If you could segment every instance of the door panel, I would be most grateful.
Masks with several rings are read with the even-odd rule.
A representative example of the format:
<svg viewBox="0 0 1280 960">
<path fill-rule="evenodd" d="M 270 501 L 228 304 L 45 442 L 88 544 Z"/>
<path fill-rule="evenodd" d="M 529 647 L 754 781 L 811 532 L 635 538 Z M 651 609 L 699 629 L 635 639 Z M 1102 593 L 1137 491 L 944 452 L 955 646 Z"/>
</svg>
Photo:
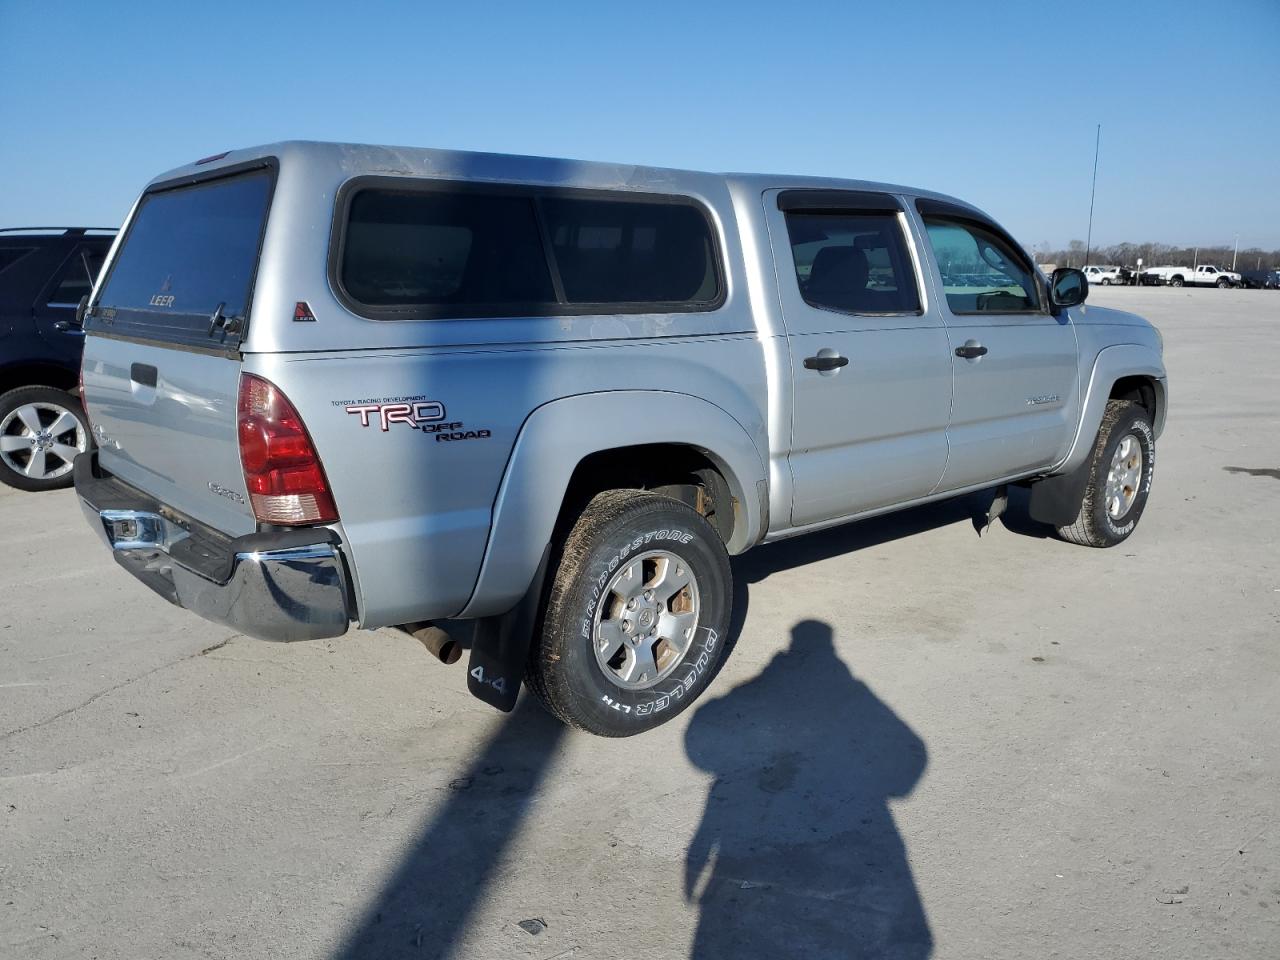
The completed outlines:
<svg viewBox="0 0 1280 960">
<path fill-rule="evenodd" d="M 950 369 L 945 332 L 940 328 L 920 327 L 899 329 L 872 329 L 790 335 L 794 388 L 793 429 L 790 459 L 794 489 L 791 523 L 796 527 L 926 496 L 936 487 L 947 459 L 946 426 L 949 409 Z M 817 355 L 822 348 L 830 348 L 849 359 L 849 364 L 831 375 L 804 369 L 804 358 Z M 789 324 L 810 319 L 793 312 L 786 315 Z"/>
<path fill-rule="evenodd" d="M 940 287 L 940 308 L 947 330 L 953 370 L 953 403 L 948 435 L 950 455 L 939 489 L 949 491 L 1047 468 L 1064 456 L 1073 434 L 1079 410 L 1078 350 L 1074 328 L 1065 312 L 1056 317 L 1048 313 L 1040 278 L 1014 242 L 997 225 L 980 219 L 976 212 L 933 201 L 919 201 L 933 279 Z"/>
<path fill-rule="evenodd" d="M 932 492 L 941 478 L 947 456 L 946 427 L 950 413 L 951 368 L 946 331 L 939 315 L 924 301 L 918 259 L 897 198 L 823 192 L 821 202 L 829 209 L 779 210 L 779 193 L 765 193 L 765 205 L 789 346 L 792 389 L 792 431 L 788 457 L 793 480 L 792 527 L 821 522 L 919 498 Z M 824 356 L 847 360 L 845 365 L 822 370 Z"/>
<path fill-rule="evenodd" d="M 940 489 L 950 490 L 1051 466 L 1065 454 L 1080 411 L 1075 328 L 1063 317 L 995 318 L 949 317 L 948 333 L 954 364 L 953 409 L 949 433 L 950 456 Z M 975 340 L 989 352 L 973 360 L 954 356 L 954 349 Z"/>
</svg>

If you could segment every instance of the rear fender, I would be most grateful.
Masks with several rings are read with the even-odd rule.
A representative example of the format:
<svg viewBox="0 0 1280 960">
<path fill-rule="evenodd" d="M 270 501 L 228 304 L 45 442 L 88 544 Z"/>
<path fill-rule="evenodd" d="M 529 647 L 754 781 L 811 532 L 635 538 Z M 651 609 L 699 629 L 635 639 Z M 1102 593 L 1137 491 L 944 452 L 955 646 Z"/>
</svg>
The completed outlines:
<svg viewBox="0 0 1280 960">
<path fill-rule="evenodd" d="M 489 539 L 474 593 L 460 616 L 466 618 L 493 616 L 510 610 L 527 591 L 549 542 L 571 478 L 579 461 L 592 454 L 628 446 L 658 443 L 688 445 L 704 453 L 723 473 L 737 504 L 734 534 L 727 546 L 731 553 L 740 552 L 759 540 L 765 527 L 763 486 L 767 473 L 759 452 L 742 425 L 719 406 L 687 394 L 653 391 L 613 391 L 562 398 L 538 407 L 525 422 L 517 438 L 495 502 Z"/>
</svg>

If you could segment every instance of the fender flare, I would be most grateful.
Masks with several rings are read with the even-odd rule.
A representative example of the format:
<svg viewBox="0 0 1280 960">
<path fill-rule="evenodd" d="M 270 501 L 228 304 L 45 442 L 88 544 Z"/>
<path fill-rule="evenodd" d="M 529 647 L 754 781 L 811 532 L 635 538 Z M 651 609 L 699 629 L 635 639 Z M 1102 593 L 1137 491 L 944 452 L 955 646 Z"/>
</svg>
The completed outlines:
<svg viewBox="0 0 1280 960">
<path fill-rule="evenodd" d="M 690 445 L 706 455 L 722 472 L 739 507 L 734 534 L 727 546 L 730 553 L 739 553 L 762 538 L 767 524 L 766 468 L 755 443 L 743 425 L 722 408 L 702 398 L 676 392 L 627 390 L 582 394 L 555 400 L 533 410 L 520 429 L 494 502 L 489 537 L 473 593 L 459 617 L 466 619 L 493 616 L 510 610 L 526 592 L 543 558 L 574 470 L 585 456 L 619 447 L 658 443 Z M 620 444 L 619 424 L 626 424 L 625 442 Z"/>
<path fill-rule="evenodd" d="M 1156 412 L 1152 426 L 1157 437 L 1162 433 L 1166 417 L 1168 400 L 1167 376 L 1162 359 L 1158 351 L 1149 346 L 1138 344 L 1121 344 L 1107 347 L 1101 350 L 1095 359 L 1084 397 L 1082 416 L 1070 449 L 1065 459 L 1052 473 L 1057 474 L 1069 473 L 1078 467 L 1088 458 L 1102 420 L 1112 387 L 1120 379 L 1131 376 L 1146 376 L 1153 380 L 1156 393 Z"/>
</svg>

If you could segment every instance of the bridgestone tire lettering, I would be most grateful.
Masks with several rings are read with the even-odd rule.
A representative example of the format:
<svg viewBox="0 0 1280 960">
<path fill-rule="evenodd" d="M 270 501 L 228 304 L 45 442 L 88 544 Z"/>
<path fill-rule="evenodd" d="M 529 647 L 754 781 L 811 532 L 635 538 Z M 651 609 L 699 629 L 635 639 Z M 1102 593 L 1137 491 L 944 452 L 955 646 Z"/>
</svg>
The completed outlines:
<svg viewBox="0 0 1280 960">
<path fill-rule="evenodd" d="M 686 503 L 640 490 L 613 490 L 595 496 L 580 516 L 561 545 L 540 628 L 536 633 L 526 673 L 526 684 L 549 711 L 567 723 L 598 735 L 619 737 L 644 732 L 678 714 L 700 695 L 714 675 L 723 654 L 732 601 L 732 581 L 725 547 L 712 526 Z M 689 647 L 669 675 L 649 688 L 629 689 L 616 685 L 599 665 L 592 644 L 595 613 L 612 575 L 631 557 L 657 548 L 678 556 L 697 580 L 700 602 L 698 625 Z"/>
</svg>

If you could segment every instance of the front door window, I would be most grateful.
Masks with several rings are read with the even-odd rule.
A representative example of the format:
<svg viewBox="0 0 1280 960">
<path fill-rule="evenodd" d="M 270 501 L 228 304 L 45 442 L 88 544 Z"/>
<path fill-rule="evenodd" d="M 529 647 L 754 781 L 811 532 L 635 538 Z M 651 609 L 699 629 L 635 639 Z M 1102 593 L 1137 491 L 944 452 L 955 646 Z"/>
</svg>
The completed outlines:
<svg viewBox="0 0 1280 960">
<path fill-rule="evenodd" d="M 942 278 L 944 291 L 951 312 L 955 314 L 999 314 L 1040 312 L 1044 306 L 1034 272 L 1003 238 L 976 223 L 926 216 L 925 224 Z"/>
</svg>

